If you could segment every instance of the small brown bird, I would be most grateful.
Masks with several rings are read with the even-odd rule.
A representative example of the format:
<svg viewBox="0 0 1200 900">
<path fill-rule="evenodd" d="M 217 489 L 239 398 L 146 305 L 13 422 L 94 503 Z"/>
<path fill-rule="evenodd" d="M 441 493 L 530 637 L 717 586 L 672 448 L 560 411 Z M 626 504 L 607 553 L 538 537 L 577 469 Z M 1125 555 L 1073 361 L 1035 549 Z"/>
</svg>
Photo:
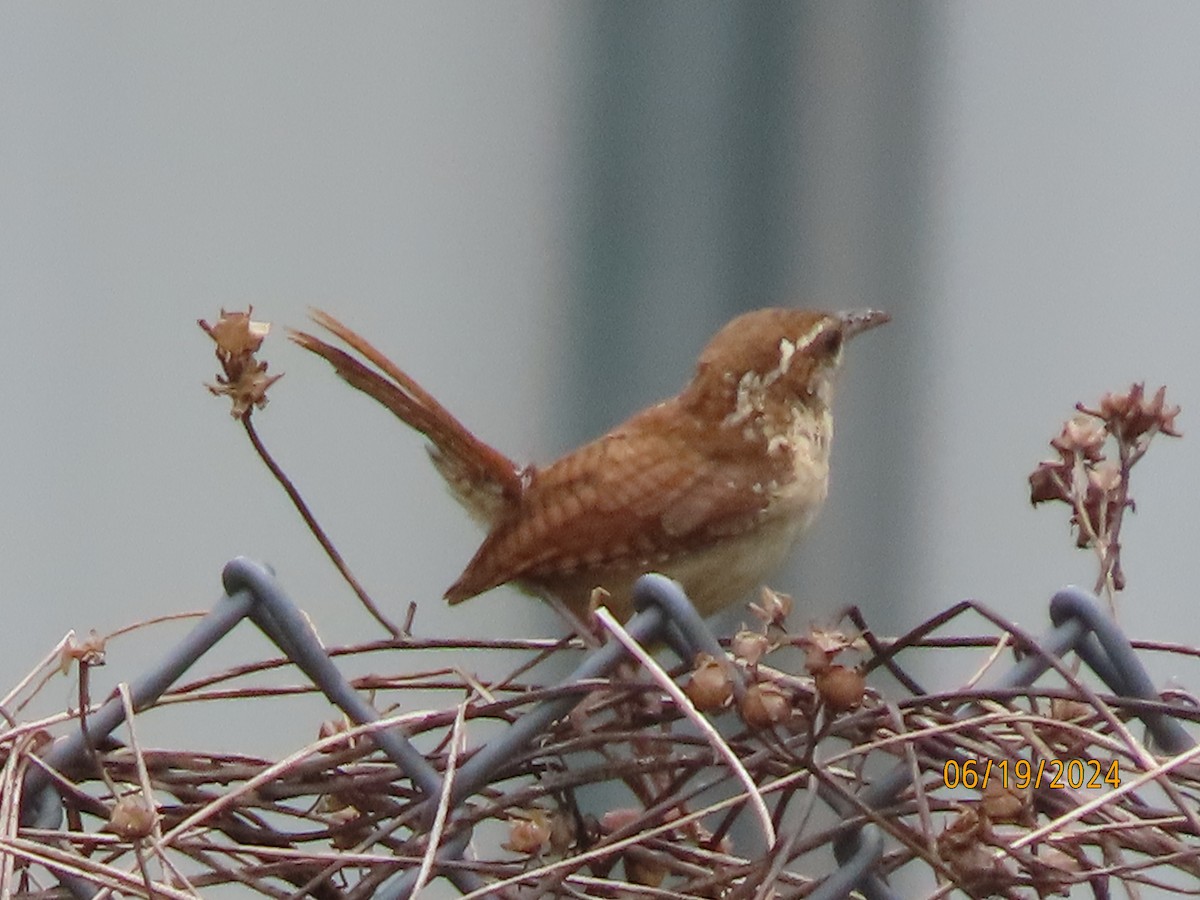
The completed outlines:
<svg viewBox="0 0 1200 900">
<path fill-rule="evenodd" d="M 486 538 L 445 598 L 454 605 L 509 581 L 550 601 L 579 624 L 585 620 L 595 587 L 608 593 L 603 603 L 622 620 L 631 615 L 631 583 L 649 570 L 676 578 L 705 616 L 730 605 L 761 584 L 819 512 L 827 494 L 832 420 L 832 388 L 847 339 L 890 320 L 886 313 L 870 310 L 834 313 L 789 309 L 767 309 L 743 314 L 722 328 L 702 352 L 693 378 L 680 394 L 648 408 L 602 436 L 542 468 L 518 465 L 471 433 L 426 391 L 363 338 L 327 314 L 316 310 L 312 318 L 355 350 L 379 371 L 309 333 L 292 332 L 293 341 L 328 360 L 344 380 L 377 400 L 431 441 L 431 460 L 467 511 L 488 530 Z"/>
</svg>

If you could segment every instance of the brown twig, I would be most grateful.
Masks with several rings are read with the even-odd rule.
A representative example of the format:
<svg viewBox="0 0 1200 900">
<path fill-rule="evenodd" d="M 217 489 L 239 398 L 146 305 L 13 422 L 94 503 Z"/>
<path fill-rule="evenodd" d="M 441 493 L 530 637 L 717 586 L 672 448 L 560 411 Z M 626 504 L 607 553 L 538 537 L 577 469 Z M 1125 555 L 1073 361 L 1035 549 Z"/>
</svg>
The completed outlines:
<svg viewBox="0 0 1200 900">
<path fill-rule="evenodd" d="M 869 702 L 812 737 L 802 722 L 787 723 L 773 743 L 725 718 L 723 742 L 738 758 L 776 821 L 810 794 L 802 789 L 814 775 L 850 796 L 862 769 L 907 758 L 921 793 L 909 792 L 875 816 L 897 839 L 885 866 L 932 866 L 954 885 L 971 881 L 970 860 L 933 839 L 977 802 L 947 792 L 943 783 L 943 746 L 954 746 L 980 759 L 1021 758 L 1035 739 L 1039 753 L 1120 760 L 1123 790 L 1076 813 L 1066 791 L 1044 791 L 1030 799 L 1028 824 L 997 823 L 973 837 L 1008 861 L 990 877 L 1003 878 L 999 893 L 1038 883 L 1070 885 L 1102 870 L 1111 878 L 1143 881 L 1170 870 L 1195 876 L 1200 849 L 1182 804 L 1200 785 L 1200 774 L 1177 758 L 1170 766 L 1146 765 L 1123 724 L 1133 707 L 1123 700 L 1079 693 L 1069 686 L 1016 692 L 972 691 L 913 697 L 893 706 Z M 407 840 L 382 834 L 352 852 L 337 854 L 329 843 L 344 827 L 331 811 L 330 798 L 349 804 L 365 825 L 402 820 L 424 800 L 359 738 L 372 729 L 402 725 L 421 745 L 439 747 L 431 758 L 437 766 L 451 765 L 457 709 L 480 729 L 485 718 L 502 725 L 531 705 L 563 688 L 530 680 L 536 669 L 521 676 L 505 675 L 483 685 L 498 701 L 461 707 L 462 683 L 455 678 L 392 678 L 386 693 L 442 691 L 450 702 L 426 714 L 387 720 L 319 740 L 276 763 L 237 754 L 151 750 L 108 753 L 105 762 L 117 784 L 152 781 L 156 794 L 179 799 L 162 803 L 165 853 L 186 854 L 196 888 L 235 883 L 271 894 L 270 881 L 287 872 L 295 885 L 327 866 L 355 878 L 419 865 L 424 834 Z M 773 850 L 725 843 L 720 849 L 697 842 L 690 829 L 748 805 L 745 789 L 686 726 L 682 709 L 667 703 L 652 724 L 638 728 L 618 704 L 641 710 L 652 687 L 596 683 L 607 702 L 587 705 L 586 721 L 564 720 L 549 730 L 470 806 L 456 810 L 455 829 L 510 819 L 514 809 L 555 810 L 565 794 L 644 772 L 663 790 L 652 805 L 622 815 L 619 828 L 607 833 L 576 832 L 568 844 L 523 858 L 489 848 L 486 829 L 477 830 L 477 858 L 471 865 L 494 889 L 506 884 L 560 884 L 560 890 L 656 895 L 652 885 L 622 883 L 615 860 L 633 861 L 633 873 L 662 873 L 661 889 L 684 895 L 729 894 L 756 872 L 775 872 L 782 890 L 800 890 L 821 872 L 796 861 L 841 833 L 842 823 L 810 824 L 801 835 Z M 138 887 L 120 867 L 134 864 L 132 850 L 105 843 L 107 857 L 76 865 L 99 883 Z M 1122 859 L 1088 869 L 1064 870 L 1052 862 L 1056 848 L 1073 853 L 1102 843 L 1121 849 Z M 1066 693 L 1075 697 L 1091 712 L 1084 721 L 1062 721 L 1030 710 Z M 982 660 L 1004 633 L 1021 634 L 1016 625 L 997 618 L 994 635 L 961 638 Z M 189 703 L 206 701 L 199 680 L 158 713 L 186 717 Z M 95 834 L 57 833 L 67 859 L 96 847 Z M 256 698 L 263 690 L 244 666 L 236 677 L 249 682 L 230 690 L 221 703 Z M 22 863 L 48 857 L 41 843 L 4 844 Z M 944 637 L 916 639 L 904 654 L 949 652 Z M 962 722 L 950 712 L 969 701 L 986 703 L 993 711 Z M 462 647 L 455 662 L 465 669 L 477 669 L 464 654 L 493 652 L 486 646 Z M 1166 809 L 1158 788 L 1169 782 L 1180 792 Z M 339 649 L 339 655 L 375 652 L 377 643 Z M 1178 714 L 1196 714 L 1186 700 L 1169 707 Z M 538 656 L 546 645 L 530 641 L 524 656 Z M 803 753 L 803 742 L 819 739 L 821 752 Z M 603 819 L 603 809 L 584 809 L 585 819 Z M 571 760 L 547 773 L 546 760 Z M 1038 852 L 1022 849 L 1040 833 Z M 1177 659 L 1200 665 L 1198 657 L 1184 652 Z M 159 896 L 179 896 L 157 882 Z"/>
<path fill-rule="evenodd" d="M 288 496 L 297 511 L 328 557 L 367 610 L 394 638 L 407 638 L 407 632 L 391 622 L 377 606 L 345 562 L 341 555 L 313 515 L 294 484 L 274 459 L 261 440 L 251 419 L 251 411 L 247 410 L 241 420 L 254 449 Z"/>
</svg>

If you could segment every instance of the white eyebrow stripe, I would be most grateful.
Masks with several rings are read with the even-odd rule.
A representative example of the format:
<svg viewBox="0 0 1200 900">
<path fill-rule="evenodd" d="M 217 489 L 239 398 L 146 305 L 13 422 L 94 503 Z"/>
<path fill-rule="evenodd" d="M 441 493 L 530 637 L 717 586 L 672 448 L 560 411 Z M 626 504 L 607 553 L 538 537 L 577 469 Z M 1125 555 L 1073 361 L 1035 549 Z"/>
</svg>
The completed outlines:
<svg viewBox="0 0 1200 900">
<path fill-rule="evenodd" d="M 796 340 L 793 346 L 793 352 L 797 352 L 808 347 L 823 331 L 826 327 L 827 321 L 823 318 L 816 323 L 807 333 Z"/>
<path fill-rule="evenodd" d="M 790 366 L 791 361 L 796 351 L 796 344 L 792 343 L 786 338 L 782 338 L 780 342 L 779 351 L 780 355 L 779 370 L 782 374 L 786 374 Z"/>
</svg>

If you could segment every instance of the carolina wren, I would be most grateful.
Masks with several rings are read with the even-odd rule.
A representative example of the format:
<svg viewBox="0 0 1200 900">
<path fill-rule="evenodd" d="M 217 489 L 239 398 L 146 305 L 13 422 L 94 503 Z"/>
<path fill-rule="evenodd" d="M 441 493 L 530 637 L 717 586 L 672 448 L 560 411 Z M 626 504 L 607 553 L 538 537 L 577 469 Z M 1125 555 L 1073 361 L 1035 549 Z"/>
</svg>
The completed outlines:
<svg viewBox="0 0 1200 900">
<path fill-rule="evenodd" d="M 690 383 L 678 395 L 645 409 L 608 433 L 542 468 L 522 467 L 477 438 L 410 377 L 364 339 L 328 314 L 315 310 L 312 318 L 380 370 L 309 334 L 293 331 L 291 340 L 328 360 L 346 382 L 374 398 L 430 440 L 429 456 L 459 501 L 487 530 L 487 537 L 445 597 L 453 605 L 509 581 L 550 601 L 579 622 L 586 616 L 595 587 L 608 593 L 603 603 L 622 620 L 631 615 L 631 585 L 640 574 L 655 570 L 678 580 L 704 615 L 723 609 L 759 585 L 819 512 L 828 491 L 832 388 L 847 339 L 890 320 L 886 313 L 870 310 L 834 313 L 767 308 L 741 315 L 722 328 L 703 350 Z"/>
</svg>

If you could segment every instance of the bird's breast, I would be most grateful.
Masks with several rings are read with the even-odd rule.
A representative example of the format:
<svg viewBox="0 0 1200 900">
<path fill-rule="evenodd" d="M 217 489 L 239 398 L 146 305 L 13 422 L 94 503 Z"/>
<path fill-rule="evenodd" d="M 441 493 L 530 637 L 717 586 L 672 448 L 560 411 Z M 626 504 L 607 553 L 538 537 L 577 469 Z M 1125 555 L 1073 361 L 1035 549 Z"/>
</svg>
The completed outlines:
<svg viewBox="0 0 1200 900">
<path fill-rule="evenodd" d="M 801 530 L 809 524 L 819 511 L 826 497 L 828 485 L 830 446 L 832 438 L 832 418 L 827 408 L 818 410 L 795 406 L 783 421 L 764 425 L 763 436 L 768 457 L 773 463 L 769 469 L 775 474 L 761 489 L 768 499 L 765 515 L 769 517 L 798 517 Z"/>
</svg>

